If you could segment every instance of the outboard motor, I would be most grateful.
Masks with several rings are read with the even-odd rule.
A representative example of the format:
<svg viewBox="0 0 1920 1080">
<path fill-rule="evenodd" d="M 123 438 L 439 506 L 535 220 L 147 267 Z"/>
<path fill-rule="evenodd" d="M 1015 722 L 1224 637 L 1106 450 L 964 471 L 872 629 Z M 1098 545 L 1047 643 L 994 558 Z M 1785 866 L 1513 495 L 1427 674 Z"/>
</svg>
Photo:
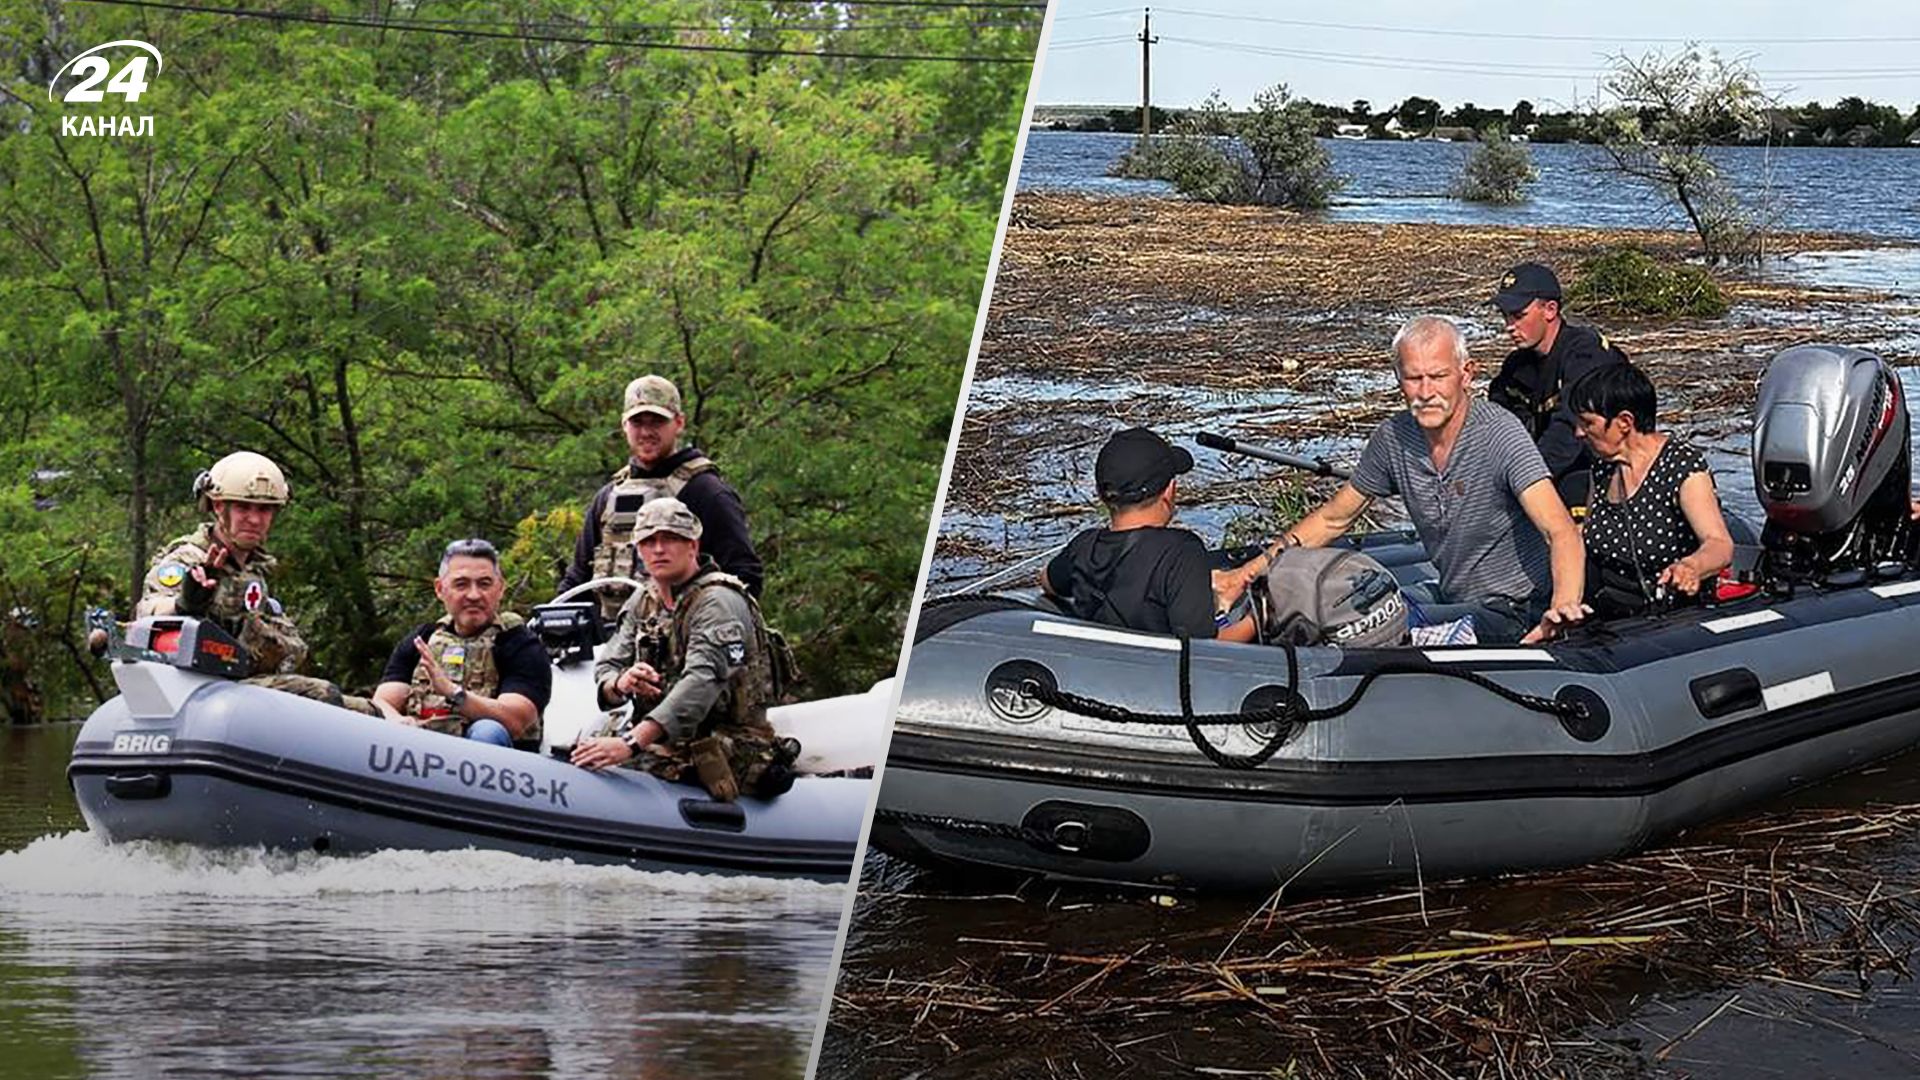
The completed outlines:
<svg viewBox="0 0 1920 1080">
<path fill-rule="evenodd" d="M 1908 489 L 1910 481 L 1909 416 L 1900 383 L 1889 366 L 1875 355 L 1855 348 L 1809 345 L 1785 349 L 1770 362 L 1759 387 L 1752 443 L 1754 488 L 1767 519 L 1762 538 L 1772 573 L 1785 581 L 1834 581 L 1837 575 L 1863 575 L 1884 564 L 1912 562 L 1915 533 L 1908 524 Z"/>
</svg>

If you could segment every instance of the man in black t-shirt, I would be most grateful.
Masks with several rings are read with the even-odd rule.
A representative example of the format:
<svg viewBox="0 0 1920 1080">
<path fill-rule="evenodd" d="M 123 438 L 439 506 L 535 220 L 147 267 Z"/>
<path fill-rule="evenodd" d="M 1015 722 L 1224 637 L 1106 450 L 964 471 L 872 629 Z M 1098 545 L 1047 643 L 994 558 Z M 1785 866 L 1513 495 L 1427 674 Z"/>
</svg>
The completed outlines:
<svg viewBox="0 0 1920 1080">
<path fill-rule="evenodd" d="M 1097 457 L 1095 477 L 1099 495 L 1109 511 L 1111 525 L 1078 533 L 1041 572 L 1040 587 L 1080 618 L 1141 631 L 1250 642 L 1255 635 L 1251 616 L 1229 619 L 1224 615 L 1235 596 L 1216 594 L 1209 553 L 1200 538 L 1185 529 L 1172 528 L 1178 476 L 1193 469 L 1193 457 L 1144 427 L 1122 430 L 1110 438 Z"/>
<path fill-rule="evenodd" d="M 540 714 L 550 699 L 552 674 L 545 647 L 517 615 L 499 610 L 505 589 L 496 549 L 486 540 L 472 539 L 448 544 L 434 587 L 447 612 L 441 619 L 418 628 L 395 647 L 372 701 L 388 718 L 445 733 L 503 745 L 541 739 Z"/>
<path fill-rule="evenodd" d="M 1593 460 L 1585 444 L 1575 437 L 1575 419 L 1566 404 L 1566 391 L 1588 373 L 1602 366 L 1627 362 L 1627 355 L 1597 330 L 1563 321 L 1561 286 L 1551 269 L 1538 263 L 1523 263 L 1506 272 L 1491 303 L 1501 311 L 1514 348 L 1488 387 L 1488 399 L 1512 411 L 1530 432 L 1565 502 L 1571 507 L 1585 507 L 1587 472 Z"/>
</svg>

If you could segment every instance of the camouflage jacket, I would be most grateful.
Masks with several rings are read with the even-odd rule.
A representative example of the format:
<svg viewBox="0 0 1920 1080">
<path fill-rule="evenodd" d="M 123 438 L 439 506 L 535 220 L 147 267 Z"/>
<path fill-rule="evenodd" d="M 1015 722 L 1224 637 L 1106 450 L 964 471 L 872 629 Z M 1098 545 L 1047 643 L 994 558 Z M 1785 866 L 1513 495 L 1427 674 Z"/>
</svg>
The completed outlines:
<svg viewBox="0 0 1920 1080">
<path fill-rule="evenodd" d="M 673 591 L 673 607 L 667 607 L 652 588 L 638 591 L 621 610 L 618 629 L 594 672 L 597 684 L 613 678 L 637 660 L 651 663 L 663 676 L 667 694 L 644 714 L 664 727 L 670 742 L 681 742 L 709 734 L 770 734 L 765 715 L 774 691 L 768 630 L 743 582 L 721 571 L 710 557 L 702 555 L 699 573 Z"/>
<path fill-rule="evenodd" d="M 268 592 L 268 578 L 278 564 L 263 548 L 251 552 L 244 566 L 228 565 L 217 575 L 217 589 L 203 612 L 188 612 L 180 607 L 188 571 L 204 563 L 213 544 L 213 523 L 207 522 L 195 531 L 166 543 L 155 558 L 143 583 L 143 593 L 135 609 L 135 617 L 177 614 L 208 618 L 236 636 L 253 657 L 251 675 L 288 674 L 299 671 L 309 650 L 294 624 L 282 614 L 281 605 Z"/>
</svg>

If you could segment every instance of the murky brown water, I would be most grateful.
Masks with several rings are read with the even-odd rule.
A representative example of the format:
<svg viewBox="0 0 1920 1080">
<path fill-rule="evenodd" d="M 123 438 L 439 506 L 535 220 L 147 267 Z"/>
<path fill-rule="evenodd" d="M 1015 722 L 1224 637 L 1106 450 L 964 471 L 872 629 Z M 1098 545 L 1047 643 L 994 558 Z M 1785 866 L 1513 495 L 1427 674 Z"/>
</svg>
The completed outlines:
<svg viewBox="0 0 1920 1080">
<path fill-rule="evenodd" d="M 495 852 L 385 853 L 355 860 L 208 852 L 172 844 L 107 847 L 83 831 L 63 771 L 77 726 L 0 732 L 0 1077 L 650 1077 L 798 1077 L 804 1071 L 845 892 L 839 886 L 638 871 L 535 861 Z"/>
</svg>

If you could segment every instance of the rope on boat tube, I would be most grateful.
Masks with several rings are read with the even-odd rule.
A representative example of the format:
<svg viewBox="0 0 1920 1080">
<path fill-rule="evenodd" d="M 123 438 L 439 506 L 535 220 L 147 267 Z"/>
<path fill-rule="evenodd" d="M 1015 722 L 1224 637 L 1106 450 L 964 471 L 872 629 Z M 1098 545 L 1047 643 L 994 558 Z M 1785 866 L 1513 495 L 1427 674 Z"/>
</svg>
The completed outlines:
<svg viewBox="0 0 1920 1080">
<path fill-rule="evenodd" d="M 918 826 L 992 838 L 1022 841 L 1044 848 L 1057 848 L 1060 842 L 1043 830 L 1023 826 L 941 815 L 907 812 L 880 807 L 875 810 L 875 819 L 901 825 Z"/>
<path fill-rule="evenodd" d="M 1293 643 L 1280 642 L 1287 659 L 1287 694 L 1281 702 L 1264 708 L 1227 713 L 1195 714 L 1191 694 L 1191 639 L 1181 636 L 1178 671 L 1180 714 L 1146 713 L 1058 689 L 1050 689 L 1034 679 L 1023 680 L 1019 692 L 1043 704 L 1097 720 L 1124 725 L 1182 726 L 1202 755 L 1223 768 L 1243 770 L 1254 768 L 1268 760 L 1289 738 L 1291 725 L 1337 719 L 1352 709 L 1376 680 L 1385 675 L 1419 675 L 1452 678 L 1470 683 L 1524 709 L 1566 720 L 1586 719 L 1588 708 L 1579 702 L 1563 702 L 1513 690 L 1472 671 L 1412 664 L 1383 664 L 1368 672 L 1345 700 L 1321 710 L 1298 706 L 1299 661 Z M 1251 755 L 1233 755 L 1219 749 L 1203 734 L 1202 727 L 1275 724 L 1275 734 Z"/>
</svg>

